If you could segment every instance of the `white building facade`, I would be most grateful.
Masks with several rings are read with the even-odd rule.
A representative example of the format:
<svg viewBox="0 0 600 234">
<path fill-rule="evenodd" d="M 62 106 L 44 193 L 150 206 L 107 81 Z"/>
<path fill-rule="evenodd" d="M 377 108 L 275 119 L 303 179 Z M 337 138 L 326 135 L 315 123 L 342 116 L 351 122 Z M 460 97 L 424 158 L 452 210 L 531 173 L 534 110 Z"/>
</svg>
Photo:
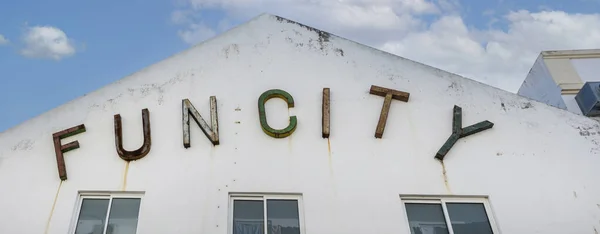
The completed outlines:
<svg viewBox="0 0 600 234">
<path fill-rule="evenodd" d="M 93 234 L 167 233 L 190 234 L 307 234 L 412 233 L 416 234 L 465 233 L 596 233 L 600 228 L 600 172 L 600 128 L 597 121 L 390 54 L 272 15 L 262 15 L 219 36 L 140 71 L 115 83 L 63 105 L 0 134 L 0 233 Z"/>
</svg>

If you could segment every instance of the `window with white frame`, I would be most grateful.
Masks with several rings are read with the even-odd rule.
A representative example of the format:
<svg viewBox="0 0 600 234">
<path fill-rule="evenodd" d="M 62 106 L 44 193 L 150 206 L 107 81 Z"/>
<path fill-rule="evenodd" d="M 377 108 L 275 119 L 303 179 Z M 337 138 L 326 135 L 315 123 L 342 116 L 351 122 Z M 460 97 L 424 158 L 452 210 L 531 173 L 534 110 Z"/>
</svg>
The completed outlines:
<svg viewBox="0 0 600 234">
<path fill-rule="evenodd" d="M 411 233 L 414 234 L 470 234 L 474 233 L 481 234 L 496 234 L 498 233 L 491 215 L 489 203 L 486 198 L 468 198 L 446 197 L 401 197 L 402 201 L 404 205 L 408 220 Z"/>
<path fill-rule="evenodd" d="M 74 234 L 135 234 L 137 229 L 138 218 L 141 200 L 141 195 L 121 194 L 101 194 L 87 195 L 81 194 L 79 204 L 79 208 L 76 215 L 77 219 Z"/>
<path fill-rule="evenodd" d="M 230 234 L 299 234 L 303 233 L 302 216 L 301 197 L 297 195 L 232 195 L 230 200 Z"/>
</svg>

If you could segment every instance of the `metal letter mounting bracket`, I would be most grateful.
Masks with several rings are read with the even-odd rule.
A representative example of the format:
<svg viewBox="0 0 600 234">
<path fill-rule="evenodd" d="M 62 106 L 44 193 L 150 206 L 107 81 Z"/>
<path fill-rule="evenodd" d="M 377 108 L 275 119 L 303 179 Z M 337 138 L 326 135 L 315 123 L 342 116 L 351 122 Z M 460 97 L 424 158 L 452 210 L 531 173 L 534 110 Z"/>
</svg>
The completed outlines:
<svg viewBox="0 0 600 234">
<path fill-rule="evenodd" d="M 56 157 L 59 176 L 60 180 L 67 180 L 67 176 L 66 167 L 63 154 L 69 151 L 80 148 L 79 141 L 74 141 L 69 143 L 65 145 L 62 145 L 61 140 L 68 137 L 73 136 L 86 131 L 85 125 L 82 124 L 59 132 L 53 134 L 53 139 Z"/>
<path fill-rule="evenodd" d="M 372 85 L 370 90 L 370 94 L 385 97 L 380 116 L 376 130 L 375 135 L 376 138 L 382 138 L 383 132 L 384 132 L 391 103 L 392 99 L 400 100 L 401 101 L 408 102 L 410 93 L 400 91 L 381 87 L 376 86 Z"/>
<path fill-rule="evenodd" d="M 294 107 L 294 102 L 293 98 L 290 94 L 285 91 L 276 89 L 266 91 L 259 97 L 258 104 L 260 123 L 263 130 L 266 134 L 272 137 L 277 138 L 284 138 L 292 134 L 296 128 L 297 124 L 297 120 L 296 116 L 289 116 L 289 123 L 287 127 L 283 129 L 274 129 L 269 126 L 267 122 L 265 107 L 265 103 L 272 98 L 280 98 L 286 101 L 288 105 L 288 108 Z"/>
<path fill-rule="evenodd" d="M 115 139 L 116 149 L 119 157 L 126 161 L 131 161 L 140 159 L 147 155 L 150 151 L 151 147 L 151 133 L 149 112 L 148 109 L 142 109 L 143 132 L 144 140 L 143 145 L 139 149 L 132 151 L 128 151 L 123 148 L 122 126 L 121 117 L 119 114 L 114 115 L 114 121 Z"/>
<path fill-rule="evenodd" d="M 486 120 L 472 125 L 464 128 L 462 128 L 462 111 L 461 107 L 454 105 L 453 120 L 452 134 L 440 149 L 437 153 L 435 157 L 436 158 L 442 161 L 446 155 L 456 142 L 461 138 L 492 128 L 494 124 L 491 122 Z"/>
</svg>

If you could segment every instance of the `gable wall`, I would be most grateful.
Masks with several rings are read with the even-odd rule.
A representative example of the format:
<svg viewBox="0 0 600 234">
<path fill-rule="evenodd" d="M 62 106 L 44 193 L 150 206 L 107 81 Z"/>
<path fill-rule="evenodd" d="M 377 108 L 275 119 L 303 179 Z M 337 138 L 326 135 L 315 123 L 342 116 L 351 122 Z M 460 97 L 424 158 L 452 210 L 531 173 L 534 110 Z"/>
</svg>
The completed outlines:
<svg viewBox="0 0 600 234">
<path fill-rule="evenodd" d="M 399 198 L 400 194 L 469 195 L 488 195 L 500 230 L 505 233 L 587 233 L 598 227 L 600 187 L 595 179 L 600 176 L 595 165 L 600 165 L 598 127 L 595 121 L 417 63 L 315 31 L 266 15 L 211 40 L 163 61 L 109 86 L 67 104 L 0 134 L 0 184 L 2 188 L 0 233 L 69 233 L 79 191 L 143 191 L 144 195 L 137 233 L 228 233 L 228 194 L 234 192 L 302 193 L 307 233 L 409 233 L 404 211 Z M 181 100 L 188 98 L 208 121 L 210 95 L 216 95 L 218 102 L 221 144 L 213 147 L 196 125 L 192 126 L 192 147 L 186 150 L 181 143 Z M 272 88 L 284 89 L 294 97 L 297 106 L 288 112 L 283 101 L 273 99 L 266 108 L 273 127 L 285 127 L 288 114 L 296 115 L 299 123 L 294 135 L 284 139 L 275 139 L 263 134 L 258 121 L 257 100 L 261 93 Z M 119 158 L 114 147 L 113 115 L 119 113 L 123 119 L 125 147 L 132 150 L 142 143 L 141 108 L 149 108 L 152 131 L 152 150 L 145 158 L 128 164 Z M 459 140 L 442 164 L 433 157 L 451 133 L 453 105 L 462 106 L 464 126 L 485 120 L 494 122 L 494 128 Z M 55 132 L 83 123 L 88 131 L 63 141 L 78 140 L 82 148 L 64 154 L 69 179 L 61 183 L 58 177 L 51 134 Z M 393 101 L 383 139 L 373 137 L 384 98 L 368 94 L 371 84 L 411 92 L 410 102 Z M 321 138 L 321 92 L 324 87 L 331 88 L 331 136 L 329 140 Z"/>
</svg>

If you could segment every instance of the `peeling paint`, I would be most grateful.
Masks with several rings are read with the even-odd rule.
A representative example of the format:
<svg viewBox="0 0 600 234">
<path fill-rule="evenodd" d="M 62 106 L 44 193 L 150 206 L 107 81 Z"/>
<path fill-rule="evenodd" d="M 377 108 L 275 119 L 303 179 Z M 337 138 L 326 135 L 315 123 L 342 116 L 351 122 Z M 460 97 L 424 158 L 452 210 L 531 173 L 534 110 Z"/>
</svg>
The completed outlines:
<svg viewBox="0 0 600 234">
<path fill-rule="evenodd" d="M 533 108 L 533 106 L 531 102 L 525 102 L 527 103 L 522 103 L 521 108 L 522 109 L 526 109 Z"/>
<path fill-rule="evenodd" d="M 44 233 L 47 234 L 49 230 L 50 225 L 53 215 L 55 208 L 60 192 L 63 182 L 63 180 L 61 180 L 58 187 L 56 192 L 51 210 L 48 218 Z"/>
<path fill-rule="evenodd" d="M 277 16 L 273 16 L 275 17 L 277 21 L 284 23 L 294 24 L 299 26 L 309 31 L 314 32 L 316 33 L 318 37 L 317 41 L 319 45 L 318 49 L 325 53 L 326 56 L 327 54 L 326 48 L 327 49 L 328 48 L 328 44 L 330 41 L 331 34 L 327 32 L 296 22 Z M 309 47 L 313 46 L 314 39 L 309 39 Z M 304 45 L 296 44 L 298 46 L 302 46 Z"/>
<path fill-rule="evenodd" d="M 463 86 L 455 81 L 452 81 L 450 85 L 448 86 L 447 91 L 453 91 L 457 93 L 463 93 L 464 91 L 464 90 Z"/>
<path fill-rule="evenodd" d="M 222 50 L 225 55 L 225 58 L 228 59 L 230 55 L 230 54 L 235 53 L 233 54 L 238 55 L 240 54 L 239 47 L 237 44 L 233 44 L 229 45 Z"/>
<path fill-rule="evenodd" d="M 164 102 L 164 94 L 167 87 L 171 86 L 185 80 L 182 78 L 186 77 L 193 76 L 193 71 L 186 71 L 184 72 L 178 72 L 174 77 L 170 79 L 165 82 L 159 83 L 143 84 L 137 87 L 130 87 L 126 89 L 126 93 L 131 97 L 139 98 L 143 98 L 148 96 L 154 93 L 158 93 L 157 103 L 161 106 Z M 120 103 L 120 99 L 124 97 L 123 93 L 120 93 L 100 103 L 94 103 L 89 106 L 89 109 L 95 109 L 100 108 L 105 111 Z M 116 85 L 120 82 L 115 82 Z"/>
<path fill-rule="evenodd" d="M 35 141 L 29 139 L 25 139 L 23 140 L 22 140 L 17 144 L 12 147 L 11 150 L 14 151 L 30 150 L 33 149 L 33 148 Z"/>
<path fill-rule="evenodd" d="M 600 131 L 596 131 L 595 127 L 589 126 L 580 126 L 575 128 L 578 130 L 579 130 L 579 134 L 582 136 L 588 136 L 593 135 L 600 134 Z"/>
</svg>

